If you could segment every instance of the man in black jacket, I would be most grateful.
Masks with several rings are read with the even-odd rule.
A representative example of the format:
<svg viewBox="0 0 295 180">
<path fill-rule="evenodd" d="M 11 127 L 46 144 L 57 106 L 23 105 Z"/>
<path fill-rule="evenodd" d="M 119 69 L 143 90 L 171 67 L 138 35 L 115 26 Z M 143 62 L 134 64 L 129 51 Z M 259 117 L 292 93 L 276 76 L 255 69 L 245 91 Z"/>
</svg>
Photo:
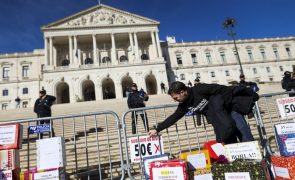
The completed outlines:
<svg viewBox="0 0 295 180">
<path fill-rule="evenodd" d="M 127 101 L 128 107 L 130 109 L 146 107 L 144 101 L 148 101 L 149 97 L 148 96 L 142 89 L 139 91 L 138 92 L 137 86 L 134 82 L 131 87 L 131 91 L 129 94 Z M 141 117 L 143 121 L 144 126 L 146 131 L 149 131 L 147 115 L 146 112 L 142 111 L 133 111 L 131 116 L 132 120 L 132 134 L 136 134 L 136 131 L 138 114 L 140 114 Z"/>
<path fill-rule="evenodd" d="M 34 108 L 34 112 L 36 113 L 38 118 L 49 117 L 51 117 L 51 107 L 56 99 L 56 97 L 49 95 L 46 94 L 46 90 L 42 89 L 39 93 L 39 97 L 35 102 Z M 40 124 L 50 124 L 50 120 L 42 120 L 44 121 L 40 121 Z M 54 135 L 53 128 L 52 129 L 52 133 L 54 137 Z M 43 134 L 41 134 L 41 139 L 43 136 Z"/>
<path fill-rule="evenodd" d="M 154 129 L 149 131 L 149 136 L 153 136 L 164 129 L 168 128 L 180 119 L 189 111 L 205 115 L 207 118 L 208 122 L 212 124 L 216 135 L 217 142 L 223 142 L 227 144 L 237 142 L 237 135 L 242 142 L 254 140 L 249 127 L 243 117 L 243 115 L 250 113 L 254 105 L 254 102 L 258 100 L 258 95 L 249 89 L 241 86 L 226 86 L 215 84 L 200 84 L 191 88 L 187 87 L 181 82 L 173 82 L 168 92 L 173 99 L 179 103 L 178 107 L 174 113 L 161 123 Z"/>
</svg>

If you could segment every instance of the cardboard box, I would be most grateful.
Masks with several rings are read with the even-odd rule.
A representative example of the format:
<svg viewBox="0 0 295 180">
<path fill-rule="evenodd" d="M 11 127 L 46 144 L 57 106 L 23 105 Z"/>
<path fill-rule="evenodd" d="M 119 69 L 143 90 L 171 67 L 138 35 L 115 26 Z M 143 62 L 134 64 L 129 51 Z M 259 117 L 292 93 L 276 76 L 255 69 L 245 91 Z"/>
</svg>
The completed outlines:
<svg viewBox="0 0 295 180">
<path fill-rule="evenodd" d="M 179 155 L 179 159 L 184 160 L 188 162 L 189 170 L 195 170 L 199 169 L 210 168 L 211 166 L 210 159 L 209 155 L 208 150 L 202 150 L 200 151 L 195 151 L 182 153 Z"/>
<path fill-rule="evenodd" d="M 295 156 L 291 157 L 275 156 L 271 156 L 272 163 L 274 167 L 274 169 L 276 176 L 276 180 L 294 180 L 295 178 Z"/>
<path fill-rule="evenodd" d="M 185 161 L 177 160 L 169 160 L 165 161 L 156 161 L 151 163 L 150 174 L 151 180 L 160 180 L 158 179 L 165 180 L 172 180 L 170 179 L 177 180 L 188 180 L 187 169 L 187 165 Z"/>
<path fill-rule="evenodd" d="M 0 125 L 0 150 L 13 149 L 21 149 L 22 147 L 22 136 L 23 132 L 22 125 L 18 124 L 12 124 L 8 125 Z"/>
<path fill-rule="evenodd" d="M 19 180 L 19 175 L 20 169 L 14 169 L 16 170 L 11 170 L 1 171 L 0 169 L 0 180 Z"/>
<path fill-rule="evenodd" d="M 36 146 L 37 148 L 37 167 L 38 171 L 40 170 L 56 168 L 61 167 L 66 167 L 66 163 L 65 142 L 63 137 L 54 137 L 56 138 L 52 138 L 37 140 Z"/>
<path fill-rule="evenodd" d="M 295 123 L 286 123 L 282 124 L 277 124 L 273 127 L 275 127 L 276 138 L 277 142 L 280 152 L 281 156 L 295 156 Z"/>
<path fill-rule="evenodd" d="M 229 144 L 224 146 L 225 147 L 225 151 L 226 157 L 230 162 L 232 162 L 237 159 L 245 159 L 258 160 L 262 160 L 262 155 L 260 149 L 260 147 L 258 141 L 252 141 L 248 142 L 238 143 L 233 144 Z"/>
<path fill-rule="evenodd" d="M 151 162 L 163 160 L 168 160 L 169 158 L 168 154 L 162 154 L 164 155 L 159 155 L 148 157 L 143 158 L 144 170 L 144 174 L 146 179 L 149 179 L 150 177 L 150 166 Z"/>
<path fill-rule="evenodd" d="M 12 149 L 8 150 L 1 150 L 0 153 L 0 170 L 13 170 L 19 168 L 20 168 L 20 160 L 19 151 L 17 150 Z"/>
</svg>

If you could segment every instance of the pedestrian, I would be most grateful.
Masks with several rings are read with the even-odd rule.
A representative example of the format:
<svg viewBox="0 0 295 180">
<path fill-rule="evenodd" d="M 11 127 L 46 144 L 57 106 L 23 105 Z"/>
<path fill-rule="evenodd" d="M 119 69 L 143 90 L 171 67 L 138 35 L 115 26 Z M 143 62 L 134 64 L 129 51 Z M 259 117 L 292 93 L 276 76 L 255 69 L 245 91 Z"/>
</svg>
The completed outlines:
<svg viewBox="0 0 295 180">
<path fill-rule="evenodd" d="M 216 137 L 216 142 L 224 142 L 225 144 L 236 143 L 238 137 L 241 142 L 251 141 L 254 140 L 253 136 L 249 127 L 243 116 L 249 114 L 254 106 L 254 102 L 258 100 L 259 96 L 248 88 L 237 86 L 226 86 L 215 84 L 206 84 L 202 83 L 191 88 L 187 87 L 182 82 L 176 81 L 171 86 L 168 93 L 175 101 L 180 102 L 175 112 L 161 123 L 158 124 L 156 128 L 149 131 L 148 136 L 154 136 L 159 132 L 169 127 L 175 123 L 185 115 L 189 111 L 206 116 L 208 122 L 212 124 Z"/>
<path fill-rule="evenodd" d="M 284 74 L 284 76 L 282 80 L 281 79 L 281 84 L 282 88 L 286 90 L 287 91 L 291 91 L 290 86 L 289 88 L 289 83 L 291 80 L 291 74 L 293 74 L 289 71 L 285 71 Z"/>
<path fill-rule="evenodd" d="M 295 91 L 295 73 L 293 73 L 292 76 L 291 80 L 288 82 L 288 89 L 291 91 Z M 290 92 L 289 97 L 294 97 L 295 95 L 295 93 L 291 93 Z"/>
<path fill-rule="evenodd" d="M 194 86 L 198 85 L 200 82 L 199 78 L 196 78 L 194 81 Z"/>
<path fill-rule="evenodd" d="M 56 97 L 49 95 L 46 94 L 46 90 L 43 89 L 39 91 L 39 97 L 35 102 L 34 108 L 34 112 L 36 113 L 38 118 L 51 117 L 52 114 L 51 107 L 56 99 Z M 51 127 L 53 137 L 54 135 L 54 131 L 52 125 L 51 120 L 43 120 L 38 122 L 39 126 L 41 124 L 49 124 Z M 42 140 L 43 137 L 43 133 L 40 134 Z"/>
<path fill-rule="evenodd" d="M 146 107 L 145 102 L 148 101 L 149 97 L 142 89 L 139 92 L 136 83 L 133 83 L 131 87 L 131 91 L 129 94 L 127 101 L 128 107 L 130 109 Z M 147 115 L 145 111 L 133 111 L 131 116 L 132 122 L 132 134 L 136 134 L 137 130 L 137 122 L 138 114 L 141 116 L 144 126 L 145 129 L 148 133 L 149 129 L 148 124 L 148 120 Z"/>
<path fill-rule="evenodd" d="M 243 86 L 251 89 L 252 91 L 257 92 L 259 91 L 259 89 L 256 83 L 254 82 L 244 80 L 246 79 L 244 74 L 241 74 L 240 77 L 240 81 L 238 85 L 241 86 Z"/>
<path fill-rule="evenodd" d="M 190 80 L 189 79 L 188 86 L 188 87 L 192 87 L 192 84 Z"/>
<path fill-rule="evenodd" d="M 17 98 L 15 100 L 16 104 L 16 108 L 20 108 L 20 103 L 21 99 L 17 96 Z"/>
<path fill-rule="evenodd" d="M 166 89 L 164 88 L 166 88 L 164 83 L 162 81 L 160 85 L 161 89 L 161 93 L 163 94 L 164 92 L 166 95 Z"/>
</svg>

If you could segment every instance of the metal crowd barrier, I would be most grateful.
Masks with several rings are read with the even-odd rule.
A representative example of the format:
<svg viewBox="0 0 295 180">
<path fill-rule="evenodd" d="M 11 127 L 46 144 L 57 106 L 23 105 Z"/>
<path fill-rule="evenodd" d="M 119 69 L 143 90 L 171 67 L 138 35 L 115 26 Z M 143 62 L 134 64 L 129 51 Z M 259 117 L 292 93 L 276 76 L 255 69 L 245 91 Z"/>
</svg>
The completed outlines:
<svg viewBox="0 0 295 180">
<path fill-rule="evenodd" d="M 117 114 L 111 111 L 103 111 L 101 112 L 86 113 L 45 118 L 25 119 L 2 122 L 0 124 L 10 124 L 19 123 L 23 125 L 23 145 L 20 151 L 21 165 L 22 170 L 28 170 L 31 168 L 36 167 L 36 150 L 35 143 L 40 137 L 40 135 L 34 134 L 29 134 L 27 130 L 29 126 L 34 126 L 41 121 L 48 120 L 51 122 L 56 137 L 61 136 L 65 138 L 66 158 L 66 167 L 67 179 L 111 179 L 120 178 L 124 173 L 122 168 L 124 163 L 122 153 L 122 147 L 120 127 L 120 122 Z M 53 133 L 48 134 L 44 133 L 43 138 L 51 137 Z"/>
</svg>

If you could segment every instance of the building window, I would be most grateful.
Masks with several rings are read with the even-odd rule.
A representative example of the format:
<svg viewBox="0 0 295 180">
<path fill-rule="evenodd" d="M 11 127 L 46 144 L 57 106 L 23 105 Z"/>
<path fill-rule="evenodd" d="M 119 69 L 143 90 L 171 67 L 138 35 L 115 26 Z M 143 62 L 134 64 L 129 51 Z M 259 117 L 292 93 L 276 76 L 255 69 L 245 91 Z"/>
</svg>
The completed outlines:
<svg viewBox="0 0 295 180">
<path fill-rule="evenodd" d="M 9 78 L 9 71 L 10 71 L 9 67 L 3 67 L 3 78 Z"/>
<path fill-rule="evenodd" d="M 197 57 L 195 53 L 193 54 L 191 54 L 191 56 L 193 64 L 197 64 Z"/>
<path fill-rule="evenodd" d="M 22 104 L 22 108 L 27 108 L 28 106 L 28 101 L 23 101 Z"/>
<path fill-rule="evenodd" d="M 64 59 L 62 62 L 62 66 L 69 66 L 70 62 L 68 59 Z"/>
<path fill-rule="evenodd" d="M 267 74 L 268 73 L 270 73 L 271 72 L 270 67 L 266 67 Z"/>
<path fill-rule="evenodd" d="M 208 64 L 212 64 L 212 61 L 210 52 L 206 52 L 206 57 Z"/>
<path fill-rule="evenodd" d="M 23 94 L 28 94 L 28 88 L 23 88 Z"/>
<path fill-rule="evenodd" d="M 279 60 L 279 54 L 277 48 L 273 48 L 273 51 L 275 55 L 276 60 Z"/>
<path fill-rule="evenodd" d="M 288 55 L 288 57 L 292 57 L 292 55 L 289 47 L 286 47 L 286 51 Z"/>
<path fill-rule="evenodd" d="M 211 77 L 215 77 L 215 72 L 211 72 Z"/>
<path fill-rule="evenodd" d="M 251 49 L 247 49 L 247 53 L 250 61 L 253 61 L 253 57 L 252 50 Z"/>
<path fill-rule="evenodd" d="M 273 81 L 273 78 L 271 77 L 270 76 L 269 81 Z"/>
<path fill-rule="evenodd" d="M 177 62 L 178 65 L 182 65 L 182 58 L 181 54 L 177 54 L 176 56 Z"/>
<path fill-rule="evenodd" d="M 185 75 L 184 74 L 180 74 L 180 78 L 181 80 L 185 80 Z"/>
<path fill-rule="evenodd" d="M 195 73 L 197 79 L 198 77 L 200 79 L 201 78 L 200 73 Z"/>
<path fill-rule="evenodd" d="M 8 106 L 8 104 L 7 103 L 3 103 L 2 106 L 2 110 L 7 110 Z"/>
<path fill-rule="evenodd" d="M 146 54 L 142 54 L 141 57 L 142 60 L 149 60 L 149 56 Z"/>
<path fill-rule="evenodd" d="M 257 74 L 257 69 L 255 68 L 253 68 L 253 73 L 256 74 Z"/>
<path fill-rule="evenodd" d="M 221 52 L 220 53 L 221 60 L 223 64 L 227 62 L 226 61 L 225 53 L 223 51 Z"/>
<path fill-rule="evenodd" d="M 22 69 L 22 77 L 28 77 L 29 67 L 30 66 L 23 66 Z"/>
<path fill-rule="evenodd" d="M 128 62 L 128 60 L 127 56 L 123 55 L 120 57 L 120 62 Z"/>
<path fill-rule="evenodd" d="M 233 52 L 235 56 L 237 61 L 239 60 L 238 54 L 236 50 L 233 51 Z"/>
<path fill-rule="evenodd" d="M 110 63 L 111 61 L 111 59 L 107 56 L 102 58 L 102 63 Z"/>
<path fill-rule="evenodd" d="M 260 52 L 263 60 L 267 59 L 266 58 L 265 49 L 260 49 Z"/>
<path fill-rule="evenodd" d="M 280 71 L 283 72 L 284 70 L 283 66 L 279 66 Z"/>
<path fill-rule="evenodd" d="M 2 96 L 8 96 L 8 89 L 4 89 L 2 92 Z"/>
<path fill-rule="evenodd" d="M 225 73 L 226 76 L 230 76 L 230 74 L 228 70 L 226 70 Z"/>
<path fill-rule="evenodd" d="M 93 64 L 93 59 L 89 58 L 87 58 L 84 60 L 84 64 Z"/>
</svg>

